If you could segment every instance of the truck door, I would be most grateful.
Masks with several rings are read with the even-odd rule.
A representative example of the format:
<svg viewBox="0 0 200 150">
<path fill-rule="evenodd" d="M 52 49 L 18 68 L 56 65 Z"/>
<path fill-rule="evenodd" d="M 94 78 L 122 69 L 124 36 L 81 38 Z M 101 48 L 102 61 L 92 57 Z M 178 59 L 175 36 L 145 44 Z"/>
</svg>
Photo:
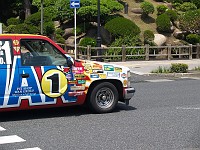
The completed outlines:
<svg viewBox="0 0 200 150">
<path fill-rule="evenodd" d="M 21 63 L 19 67 L 20 80 L 19 81 L 21 85 L 22 91 L 24 96 L 23 99 L 28 99 L 30 106 L 50 104 L 57 104 L 58 99 L 65 103 L 72 102 L 76 101 L 76 98 L 68 96 L 68 92 L 70 90 L 66 76 L 72 76 L 72 73 L 70 72 L 70 68 L 66 65 L 67 59 L 64 54 L 61 53 L 57 48 L 47 41 L 40 39 L 20 39 L 20 45 Z"/>
<path fill-rule="evenodd" d="M 10 39 L 0 39 L 0 73 L 1 71 L 0 78 L 0 108 L 14 107 L 17 106 L 18 102 L 18 97 L 16 97 L 18 90 L 19 85 L 19 81 L 18 62 L 19 60 L 17 55 L 15 55 L 15 57 L 13 52 L 15 45 L 13 48 L 13 43 L 15 42 L 11 40 L 11 36 Z"/>
</svg>

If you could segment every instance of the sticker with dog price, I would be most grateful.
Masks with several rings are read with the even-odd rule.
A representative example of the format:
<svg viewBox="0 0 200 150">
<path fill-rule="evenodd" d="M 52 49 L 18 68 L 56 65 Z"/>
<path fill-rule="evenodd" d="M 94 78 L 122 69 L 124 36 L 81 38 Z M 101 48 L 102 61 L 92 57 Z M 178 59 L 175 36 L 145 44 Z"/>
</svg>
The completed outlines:
<svg viewBox="0 0 200 150">
<path fill-rule="evenodd" d="M 41 84 L 43 92 L 45 92 L 43 93 L 49 97 L 55 98 L 60 96 L 64 94 L 66 92 L 67 88 L 67 83 L 68 85 L 67 80 L 65 74 L 59 70 L 54 69 L 50 70 L 49 70 L 43 75 Z"/>
</svg>

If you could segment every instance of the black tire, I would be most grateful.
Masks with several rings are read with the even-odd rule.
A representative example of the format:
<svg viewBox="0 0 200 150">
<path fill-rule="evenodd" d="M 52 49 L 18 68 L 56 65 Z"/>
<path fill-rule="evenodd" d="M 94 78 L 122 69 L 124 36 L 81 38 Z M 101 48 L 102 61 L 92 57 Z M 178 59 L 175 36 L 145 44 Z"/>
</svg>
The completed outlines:
<svg viewBox="0 0 200 150">
<path fill-rule="evenodd" d="M 115 107 L 118 102 L 119 96 L 118 92 L 115 86 L 112 84 L 108 82 L 103 82 L 93 87 L 93 88 L 91 92 L 88 94 L 91 94 L 87 97 L 89 97 L 88 103 L 89 101 L 89 105 L 92 110 L 97 113 L 107 113 L 112 111 Z"/>
</svg>

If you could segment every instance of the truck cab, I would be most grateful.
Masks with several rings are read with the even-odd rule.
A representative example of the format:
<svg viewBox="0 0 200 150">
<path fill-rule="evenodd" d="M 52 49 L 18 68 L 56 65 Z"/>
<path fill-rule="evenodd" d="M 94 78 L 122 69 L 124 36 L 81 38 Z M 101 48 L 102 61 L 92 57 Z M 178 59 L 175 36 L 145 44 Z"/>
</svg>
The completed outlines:
<svg viewBox="0 0 200 150">
<path fill-rule="evenodd" d="M 28 109 L 35 109 L 53 107 L 57 107 L 75 105 L 81 105 L 87 102 L 88 106 L 95 112 L 100 113 L 112 112 L 119 100 L 127 104 L 134 94 L 136 90 L 130 86 L 130 71 L 128 68 L 100 62 L 84 60 L 75 60 L 53 41 L 47 37 L 39 35 L 17 34 L 2 34 L 0 37 L 0 70 L 1 74 L 0 81 L 0 111 L 8 111 Z"/>
</svg>

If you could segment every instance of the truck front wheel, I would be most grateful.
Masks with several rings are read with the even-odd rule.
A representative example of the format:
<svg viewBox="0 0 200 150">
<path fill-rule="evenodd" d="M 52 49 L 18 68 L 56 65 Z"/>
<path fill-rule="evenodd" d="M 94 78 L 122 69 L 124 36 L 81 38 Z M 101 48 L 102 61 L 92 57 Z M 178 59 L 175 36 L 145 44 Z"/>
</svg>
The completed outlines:
<svg viewBox="0 0 200 150">
<path fill-rule="evenodd" d="M 89 105 L 93 111 L 97 112 L 98 113 L 104 113 L 111 112 L 115 107 L 118 102 L 119 96 L 118 92 L 115 86 L 112 84 L 108 82 L 102 82 L 93 88 L 89 96 Z"/>
</svg>

